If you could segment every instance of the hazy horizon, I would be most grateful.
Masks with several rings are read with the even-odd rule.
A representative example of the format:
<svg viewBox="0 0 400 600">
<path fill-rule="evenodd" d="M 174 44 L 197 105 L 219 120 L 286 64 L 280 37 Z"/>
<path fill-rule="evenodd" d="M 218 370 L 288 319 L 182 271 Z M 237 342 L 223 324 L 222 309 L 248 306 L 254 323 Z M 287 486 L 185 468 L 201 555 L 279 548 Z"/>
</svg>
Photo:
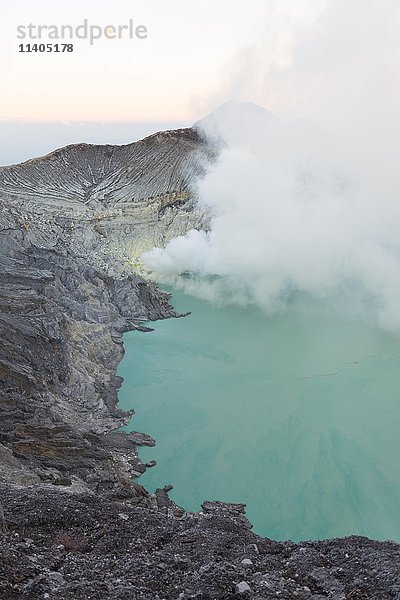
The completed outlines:
<svg viewBox="0 0 400 600">
<path fill-rule="evenodd" d="M 241 89 L 239 99 L 235 93 L 225 95 L 225 86 L 230 80 L 238 58 L 260 40 L 271 40 L 275 47 L 268 54 L 265 69 L 272 62 L 282 65 L 286 61 L 293 33 L 317 17 L 327 0 L 280 0 L 279 5 L 271 0 L 249 0 L 244 8 L 242 0 L 221 0 L 217 3 L 207 0 L 200 3 L 188 3 L 181 0 L 149 0 L 145 3 L 134 0 L 117 0 L 111 5 L 103 0 L 93 3 L 40 0 L 19 0 L 17 4 L 11 0 L 4 0 L 4 18 L 0 23 L 0 49 L 7 62 L 2 81 L 2 101 L 0 105 L 0 121 L 36 120 L 56 122 L 143 122 L 194 121 L 227 98 L 262 102 L 263 98 Z M 87 39 L 74 39 L 74 51 L 70 53 L 22 53 L 17 50 L 21 41 L 17 36 L 17 29 L 28 24 L 68 26 L 75 28 L 86 20 L 100 27 L 123 25 L 131 20 L 148 28 L 148 39 L 99 39 L 92 46 Z M 40 38 L 39 43 L 55 40 Z"/>
<path fill-rule="evenodd" d="M 249 0 L 244 10 L 242 0 L 221 0 L 217 3 L 205 0 L 200 4 L 190 4 L 181 0 L 171 0 L 167 5 L 160 0 L 149 0 L 144 4 L 135 0 L 117 0 L 111 5 L 103 0 L 92 4 L 84 3 L 19 0 L 18 4 L 5 0 L 4 17 L 0 23 L 0 49 L 7 63 L 2 82 L 2 100 L 0 104 L 0 164 L 4 166 L 46 154 L 57 148 L 73 143 L 120 144 L 129 143 L 160 130 L 190 125 L 227 100 L 253 101 L 275 111 L 280 109 L 273 97 L 247 86 L 237 86 L 237 65 L 249 59 L 260 42 L 269 44 L 265 69 L 286 64 L 294 33 L 317 18 L 328 0 L 281 0 L 278 4 L 272 0 Z M 92 46 L 87 39 L 75 39 L 73 53 L 22 53 L 17 50 L 21 41 L 17 36 L 17 29 L 28 24 L 77 26 L 86 20 L 101 27 L 108 25 L 119 26 L 131 20 L 148 28 L 148 39 L 99 39 Z"/>
<path fill-rule="evenodd" d="M 132 143 L 159 131 L 189 126 L 191 124 L 184 122 L 163 121 L 157 122 L 134 122 L 106 123 L 102 122 L 80 123 L 44 122 L 36 121 L 2 121 L 0 125 L 0 166 L 6 166 L 19 163 L 36 157 L 45 155 L 59 148 L 72 144 L 80 143 L 97 144 L 107 144 L 118 145 Z"/>
</svg>

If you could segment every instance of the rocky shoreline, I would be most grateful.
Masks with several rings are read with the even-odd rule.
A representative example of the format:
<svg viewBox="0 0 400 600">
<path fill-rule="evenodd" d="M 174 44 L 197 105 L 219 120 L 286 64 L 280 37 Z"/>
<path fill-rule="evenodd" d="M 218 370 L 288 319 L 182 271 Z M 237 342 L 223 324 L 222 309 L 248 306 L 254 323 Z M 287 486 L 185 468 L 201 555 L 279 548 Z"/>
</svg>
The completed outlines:
<svg viewBox="0 0 400 600">
<path fill-rule="evenodd" d="M 192 164 L 192 175 L 199 171 L 205 155 L 204 144 L 194 133 L 183 130 L 158 135 L 128 147 L 90 146 L 67 147 L 42 158 L 0 170 L 0 253 L 2 265 L 0 276 L 0 322 L 2 342 L 0 350 L 0 408 L 3 425 L 0 440 L 0 460 L 3 465 L 2 478 L 21 483 L 46 482 L 79 486 L 111 495 L 132 494 L 131 477 L 142 473 L 144 468 L 137 455 L 136 446 L 155 443 L 146 435 L 118 433 L 114 431 L 132 416 L 119 410 L 117 393 L 122 381 L 115 373 L 124 353 L 122 337 L 125 331 L 148 328 L 141 323 L 177 316 L 168 302 L 168 296 L 134 273 L 130 260 L 145 244 L 144 235 L 148 236 L 147 246 L 183 231 L 199 218 L 191 205 L 192 200 L 187 181 L 187 164 Z M 152 181 L 146 183 L 146 169 L 156 162 L 156 155 L 160 159 L 158 174 L 151 173 Z M 184 196 L 183 204 L 176 201 L 179 195 Z M 146 209 L 143 194 L 149 194 Z M 185 168 L 177 169 L 180 160 Z M 169 155 L 169 162 L 166 168 L 164 162 Z M 198 162 L 191 154 L 199 154 Z M 123 203 L 120 197 L 124 185 Z M 166 203 L 173 198 L 173 206 Z"/>
<path fill-rule="evenodd" d="M 223 598 L 245 596 L 261 598 L 400 598 L 399 545 L 357 538 L 299 544 L 271 542 L 252 534 L 242 506 L 206 502 L 200 515 L 187 514 L 168 499 L 168 486 L 151 496 L 134 478 L 146 470 L 137 453 L 138 446 L 155 444 L 147 434 L 115 431 L 133 416 L 118 409 L 118 390 L 122 381 L 115 373 L 124 353 L 122 337 L 126 331 L 146 328 L 142 322 L 178 316 L 169 303 L 169 296 L 141 278 L 131 267 L 142 252 L 205 222 L 207 217 L 196 210 L 192 182 L 205 170 L 215 154 L 195 129 L 161 133 L 126 147 L 75 145 L 23 164 L 0 168 L 0 336 L 0 459 L 1 527 L 0 598 Z"/>
</svg>

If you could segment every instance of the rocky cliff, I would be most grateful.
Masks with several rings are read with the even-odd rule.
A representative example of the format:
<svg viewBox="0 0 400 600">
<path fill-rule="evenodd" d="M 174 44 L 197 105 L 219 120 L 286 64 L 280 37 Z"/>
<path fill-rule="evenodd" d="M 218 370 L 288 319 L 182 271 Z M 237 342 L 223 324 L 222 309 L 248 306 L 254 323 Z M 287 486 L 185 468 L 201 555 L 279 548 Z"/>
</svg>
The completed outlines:
<svg viewBox="0 0 400 600">
<path fill-rule="evenodd" d="M 135 450 L 137 445 L 155 443 L 146 436 L 116 434 L 111 431 L 130 418 L 117 408 L 117 391 L 121 383 L 115 372 L 123 354 L 122 335 L 125 331 L 143 327 L 140 323 L 176 315 L 168 303 L 168 297 L 135 275 L 131 265 L 141 252 L 199 224 L 203 216 L 195 212 L 191 184 L 203 171 L 212 156 L 204 141 L 192 129 L 158 134 L 128 146 L 70 146 L 25 163 L 0 169 L 0 251 L 2 268 L 0 274 L 0 322 L 2 343 L 0 349 L 0 407 L 3 426 L 0 439 L 0 451 L 5 467 L 2 475 L 21 482 L 28 481 L 77 484 L 112 493 L 123 486 L 125 493 L 133 493 L 129 478 L 143 470 Z"/>
<path fill-rule="evenodd" d="M 208 221 L 196 208 L 193 184 L 215 158 L 215 153 L 194 128 L 160 133 L 128 146 L 92 146 L 83 144 L 60 149 L 45 157 L 0 169 L 0 419 L 0 464 L 2 552 L 0 567 L 0 596 L 6 598 L 191 598 L 221 598 L 245 595 L 261 598 L 400 598 L 398 546 L 359 539 L 297 545 L 264 541 L 251 533 L 241 505 L 205 504 L 201 515 L 187 515 L 170 501 L 167 487 L 151 496 L 133 479 L 146 469 L 138 457 L 137 446 L 155 443 L 147 434 L 114 431 L 132 416 L 117 407 L 117 393 L 122 381 L 115 374 L 123 353 L 122 334 L 128 330 L 143 329 L 153 320 L 176 316 L 167 295 L 141 279 L 132 267 L 140 253 Z"/>
</svg>

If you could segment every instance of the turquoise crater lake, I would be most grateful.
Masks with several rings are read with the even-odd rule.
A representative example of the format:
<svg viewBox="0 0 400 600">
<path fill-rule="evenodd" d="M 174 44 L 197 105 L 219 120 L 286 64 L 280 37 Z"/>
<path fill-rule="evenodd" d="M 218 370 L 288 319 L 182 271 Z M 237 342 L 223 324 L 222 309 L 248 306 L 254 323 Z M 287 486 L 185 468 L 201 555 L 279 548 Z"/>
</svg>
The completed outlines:
<svg viewBox="0 0 400 600">
<path fill-rule="evenodd" d="M 400 338 L 353 320 L 304 311 L 294 311 L 276 316 L 266 316 L 255 310 L 233 306 L 219 307 L 174 290 L 172 303 L 179 312 L 193 311 L 189 317 L 156 322 L 152 333 L 133 332 L 125 336 L 126 355 L 118 372 L 126 379 L 120 393 L 120 406 L 137 411 L 128 428 L 150 434 L 157 439 L 157 448 L 144 448 L 139 452 L 144 462 L 156 458 L 158 466 L 150 470 L 139 480 L 151 491 L 168 483 L 175 484 L 171 498 L 188 510 L 198 510 L 202 501 L 215 499 L 247 503 L 247 515 L 257 533 L 276 539 L 317 539 L 355 534 L 400 541 L 400 438 L 399 415 L 400 391 Z"/>
</svg>

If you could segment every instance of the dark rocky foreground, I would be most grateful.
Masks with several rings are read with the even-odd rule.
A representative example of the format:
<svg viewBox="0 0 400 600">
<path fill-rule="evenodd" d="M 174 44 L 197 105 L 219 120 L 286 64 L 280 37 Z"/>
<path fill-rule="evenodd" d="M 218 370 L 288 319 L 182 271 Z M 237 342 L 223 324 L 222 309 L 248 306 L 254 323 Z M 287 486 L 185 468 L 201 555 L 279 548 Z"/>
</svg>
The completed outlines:
<svg viewBox="0 0 400 600">
<path fill-rule="evenodd" d="M 126 434 L 115 430 L 132 416 L 117 408 L 117 393 L 122 381 L 115 373 L 123 354 L 122 336 L 125 331 L 147 327 L 149 321 L 178 316 L 170 306 L 168 296 L 143 280 L 132 267 L 140 253 L 208 221 L 195 207 L 192 185 L 216 156 L 195 129 L 161 133 L 126 147 L 75 145 L 23 164 L 0 169 L 0 506 L 0 598 L 224 598 L 233 597 L 322 599 L 400 598 L 399 545 L 356 538 L 299 544 L 271 542 L 252 535 L 241 505 L 204 504 L 203 513 L 191 516 L 169 501 L 167 488 L 150 496 L 134 478 L 146 469 L 138 457 L 137 446 L 154 444 L 154 440 L 142 433 Z"/>
<path fill-rule="evenodd" d="M 289 542 L 280 543 L 258 537 L 250 531 L 244 518 L 240 513 L 242 506 L 205 505 L 203 514 L 192 514 L 177 518 L 166 514 L 166 509 L 152 510 L 137 508 L 102 498 L 95 494 L 67 492 L 50 486 L 46 489 L 1 487 L 7 528 L 0 538 L 0 597 L 6 599 L 28 598 L 97 599 L 182 599 L 247 598 L 317 600 L 356 600 L 367 599 L 382 600 L 400 597 L 399 544 L 381 543 L 362 538 L 353 538 L 296 544 Z"/>
</svg>

